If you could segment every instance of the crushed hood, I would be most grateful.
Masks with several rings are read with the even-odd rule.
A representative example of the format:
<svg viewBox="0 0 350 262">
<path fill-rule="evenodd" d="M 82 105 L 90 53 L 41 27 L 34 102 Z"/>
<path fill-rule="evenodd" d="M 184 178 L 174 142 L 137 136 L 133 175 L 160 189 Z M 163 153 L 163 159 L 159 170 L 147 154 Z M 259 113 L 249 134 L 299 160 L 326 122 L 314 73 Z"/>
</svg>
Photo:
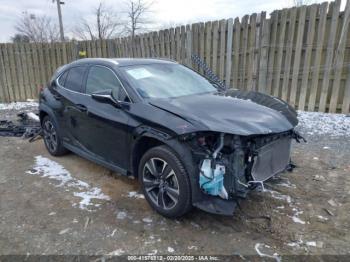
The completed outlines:
<svg viewBox="0 0 350 262">
<path fill-rule="evenodd" d="M 293 129 L 297 123 L 297 119 L 293 112 L 287 112 L 283 109 L 288 105 L 283 102 L 277 101 L 273 97 L 261 94 L 264 96 L 264 102 L 253 101 L 253 99 L 237 98 L 237 93 L 226 93 L 226 95 L 218 94 L 203 94 L 167 99 L 154 99 L 150 100 L 150 104 L 182 118 L 187 120 L 199 131 L 211 131 L 228 133 L 240 135 L 249 135 L 279 133 Z M 269 106 L 269 105 L 278 103 L 282 110 L 278 107 Z M 270 103 L 267 102 L 270 98 Z"/>
</svg>

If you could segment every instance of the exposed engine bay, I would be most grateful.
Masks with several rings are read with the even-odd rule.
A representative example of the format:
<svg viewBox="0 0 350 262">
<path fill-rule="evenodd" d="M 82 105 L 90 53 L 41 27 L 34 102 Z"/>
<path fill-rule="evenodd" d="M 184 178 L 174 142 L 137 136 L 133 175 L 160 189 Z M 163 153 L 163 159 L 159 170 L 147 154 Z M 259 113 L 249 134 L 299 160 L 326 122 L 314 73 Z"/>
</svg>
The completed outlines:
<svg viewBox="0 0 350 262">
<path fill-rule="evenodd" d="M 211 132 L 206 132 L 194 134 L 190 140 L 192 151 L 198 164 L 199 174 L 199 186 L 204 193 L 213 196 L 217 196 L 224 200 L 234 199 L 238 197 L 245 197 L 248 191 L 257 187 L 257 186 L 264 187 L 263 182 L 275 175 L 291 168 L 290 154 L 291 152 L 291 143 L 293 138 L 298 140 L 302 137 L 293 130 L 277 134 L 245 136 Z"/>
</svg>

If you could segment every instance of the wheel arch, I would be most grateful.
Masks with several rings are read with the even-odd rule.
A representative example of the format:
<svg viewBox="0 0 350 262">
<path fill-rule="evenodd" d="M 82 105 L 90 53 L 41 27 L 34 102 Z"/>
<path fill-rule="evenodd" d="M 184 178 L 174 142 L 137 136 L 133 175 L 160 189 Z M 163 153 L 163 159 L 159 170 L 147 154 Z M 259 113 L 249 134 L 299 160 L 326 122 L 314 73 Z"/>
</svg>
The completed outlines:
<svg viewBox="0 0 350 262">
<path fill-rule="evenodd" d="M 157 146 L 163 145 L 166 143 L 160 139 L 150 134 L 144 134 L 136 139 L 132 150 L 131 159 L 131 171 L 133 175 L 133 176 L 138 177 L 138 169 L 139 163 L 143 155 L 150 149 Z"/>
<path fill-rule="evenodd" d="M 131 161 L 132 165 L 132 173 L 136 178 L 138 175 L 138 168 L 139 162 L 145 152 L 153 147 L 161 145 L 165 145 L 172 149 L 184 166 L 187 172 L 190 182 L 192 194 L 192 201 L 196 201 L 196 200 L 201 198 L 201 192 L 198 186 L 199 176 L 197 175 L 198 169 L 193 158 L 192 152 L 190 148 L 183 142 L 179 141 L 177 137 L 174 137 L 166 139 L 161 137 L 156 136 L 154 133 L 149 133 L 147 132 L 138 137 L 135 141 L 132 152 L 132 157 Z M 149 144 L 143 148 L 142 146 Z M 141 148 L 142 150 L 138 150 Z"/>
<path fill-rule="evenodd" d="M 45 116 L 50 116 L 53 120 L 54 121 L 57 123 L 56 117 L 55 116 L 52 110 L 53 109 L 50 109 L 47 105 L 41 104 L 39 107 L 39 114 L 40 122 L 41 124 Z"/>
</svg>

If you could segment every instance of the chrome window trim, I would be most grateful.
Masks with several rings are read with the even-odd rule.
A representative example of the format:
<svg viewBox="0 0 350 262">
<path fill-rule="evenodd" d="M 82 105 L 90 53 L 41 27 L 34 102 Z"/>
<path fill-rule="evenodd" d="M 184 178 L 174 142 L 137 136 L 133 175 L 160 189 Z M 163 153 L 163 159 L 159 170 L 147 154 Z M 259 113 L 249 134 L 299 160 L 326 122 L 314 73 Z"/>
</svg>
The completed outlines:
<svg viewBox="0 0 350 262">
<path fill-rule="evenodd" d="M 133 101 L 126 90 L 124 86 L 114 71 L 108 67 L 103 65 L 92 65 L 89 67 L 89 71 L 92 66 L 98 67 L 102 67 L 105 68 L 109 70 L 113 73 L 117 80 L 120 84 L 124 91 L 127 97 L 129 98 L 130 102 L 122 101 L 117 100 L 119 101 L 117 102 L 129 103 L 133 103 Z M 63 71 L 55 80 L 56 84 L 61 88 L 70 92 L 87 96 L 90 96 L 91 98 L 91 94 L 88 94 L 81 92 L 74 91 L 67 88 L 59 84 L 59 78 L 67 71 Z M 86 90 L 86 85 L 85 87 L 85 92 Z M 67 69 L 70 70 L 71 68 Z M 88 72 L 87 72 L 88 74 L 90 73 Z M 73 66 L 72 68 L 74 68 Z M 87 76 L 88 78 L 88 75 Z"/>
</svg>

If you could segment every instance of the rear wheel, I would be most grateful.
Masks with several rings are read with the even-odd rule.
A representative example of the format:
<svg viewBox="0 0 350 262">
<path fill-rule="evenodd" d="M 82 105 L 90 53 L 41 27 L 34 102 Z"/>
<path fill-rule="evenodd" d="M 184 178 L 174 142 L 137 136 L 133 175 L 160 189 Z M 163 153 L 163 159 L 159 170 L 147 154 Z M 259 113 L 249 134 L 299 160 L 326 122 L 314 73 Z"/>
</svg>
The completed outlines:
<svg viewBox="0 0 350 262">
<path fill-rule="evenodd" d="M 44 142 L 47 149 L 51 155 L 56 156 L 60 156 L 66 154 L 68 151 L 63 145 L 59 135 L 57 127 L 55 123 L 49 116 L 45 116 L 42 122 L 42 127 Z"/>
<path fill-rule="evenodd" d="M 180 160 L 168 146 L 158 146 L 147 151 L 140 161 L 139 170 L 139 178 L 145 197 L 151 206 L 160 214 L 167 217 L 178 217 L 183 215 L 189 211 L 192 207 L 191 200 L 191 192 L 190 185 L 187 173 Z"/>
</svg>

